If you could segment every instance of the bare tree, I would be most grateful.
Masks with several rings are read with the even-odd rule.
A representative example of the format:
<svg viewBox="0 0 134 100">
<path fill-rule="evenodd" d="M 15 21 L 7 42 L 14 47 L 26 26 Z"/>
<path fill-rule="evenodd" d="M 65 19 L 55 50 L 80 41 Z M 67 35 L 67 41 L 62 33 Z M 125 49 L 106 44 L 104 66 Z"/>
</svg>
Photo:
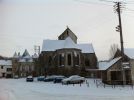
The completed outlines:
<svg viewBox="0 0 134 100">
<path fill-rule="evenodd" d="M 116 44 L 112 44 L 110 48 L 110 59 L 113 59 L 116 52 L 118 48 L 118 45 Z"/>
</svg>

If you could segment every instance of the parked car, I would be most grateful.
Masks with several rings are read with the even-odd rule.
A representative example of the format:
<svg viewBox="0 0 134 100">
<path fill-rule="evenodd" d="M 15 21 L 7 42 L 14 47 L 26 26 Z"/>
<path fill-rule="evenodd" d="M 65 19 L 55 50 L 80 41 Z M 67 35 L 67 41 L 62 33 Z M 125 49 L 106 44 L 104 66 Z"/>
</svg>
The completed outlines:
<svg viewBox="0 0 134 100">
<path fill-rule="evenodd" d="M 65 76 L 57 75 L 52 75 L 47 77 L 43 80 L 46 82 L 54 81 L 56 78 L 60 78 Z"/>
<path fill-rule="evenodd" d="M 33 82 L 34 80 L 33 76 L 28 76 L 26 79 L 27 82 Z"/>
<path fill-rule="evenodd" d="M 63 79 L 67 78 L 64 76 L 60 77 L 55 78 L 53 82 L 56 83 L 61 83 Z"/>
<path fill-rule="evenodd" d="M 44 81 L 45 77 L 46 76 L 40 76 L 36 78 L 38 79 L 36 80 L 40 81 Z"/>
<path fill-rule="evenodd" d="M 77 75 L 73 75 L 68 78 L 66 78 L 62 80 L 62 84 L 74 84 L 83 83 L 85 80 L 85 78 Z"/>
</svg>

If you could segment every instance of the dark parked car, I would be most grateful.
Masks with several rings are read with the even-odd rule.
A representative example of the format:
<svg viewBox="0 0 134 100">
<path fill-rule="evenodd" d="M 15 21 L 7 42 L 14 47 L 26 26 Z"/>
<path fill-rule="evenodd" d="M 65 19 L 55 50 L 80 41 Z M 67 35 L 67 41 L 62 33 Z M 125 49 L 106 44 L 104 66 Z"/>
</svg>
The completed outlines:
<svg viewBox="0 0 134 100">
<path fill-rule="evenodd" d="M 26 79 L 27 82 L 33 82 L 34 80 L 33 76 L 28 76 Z"/>
<path fill-rule="evenodd" d="M 67 78 L 63 76 L 64 77 L 61 77 L 55 78 L 53 82 L 56 83 L 61 83 L 63 79 Z"/>
<path fill-rule="evenodd" d="M 56 78 L 60 78 L 65 76 L 57 75 L 52 75 L 47 77 L 43 80 L 46 82 L 54 81 Z"/>
<path fill-rule="evenodd" d="M 40 81 L 44 81 L 45 77 L 46 76 L 40 76 L 36 78 L 38 79 L 36 80 Z"/>
</svg>

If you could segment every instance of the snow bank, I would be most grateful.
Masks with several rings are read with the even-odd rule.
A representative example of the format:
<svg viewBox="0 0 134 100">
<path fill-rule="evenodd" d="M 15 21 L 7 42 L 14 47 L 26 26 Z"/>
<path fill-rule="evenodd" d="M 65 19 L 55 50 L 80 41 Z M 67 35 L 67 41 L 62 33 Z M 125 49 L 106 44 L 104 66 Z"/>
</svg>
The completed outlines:
<svg viewBox="0 0 134 100">
<path fill-rule="evenodd" d="M 87 82 L 89 82 L 89 88 L 85 83 L 80 86 L 79 84 L 72 86 L 74 85 L 66 85 L 58 84 L 54 84 L 51 82 L 39 82 L 35 80 L 34 82 L 26 82 L 26 80 L 24 79 L 0 79 L 0 100 L 133 100 L 134 96 L 134 90 L 130 87 L 124 87 L 126 88 L 120 87 L 115 88 L 109 87 L 107 87 L 105 88 L 101 86 L 97 88 L 95 84 L 93 79 L 88 79 Z"/>
</svg>

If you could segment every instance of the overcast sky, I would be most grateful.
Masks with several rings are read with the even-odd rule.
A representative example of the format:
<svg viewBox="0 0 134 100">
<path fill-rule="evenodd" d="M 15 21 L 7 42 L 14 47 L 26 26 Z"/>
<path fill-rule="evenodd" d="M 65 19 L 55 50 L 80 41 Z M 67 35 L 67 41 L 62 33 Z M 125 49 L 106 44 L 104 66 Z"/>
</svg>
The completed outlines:
<svg viewBox="0 0 134 100">
<path fill-rule="evenodd" d="M 109 58 L 109 53 L 110 45 L 115 43 L 120 45 L 120 40 L 119 33 L 115 31 L 115 28 L 118 24 L 118 18 L 116 13 L 114 13 L 113 6 L 115 4 L 108 2 L 104 2 L 97 0 L 0 0 L 0 55 L 7 56 L 9 57 L 13 55 L 15 51 L 17 52 L 21 52 L 21 55 L 25 48 L 26 50 L 27 48 L 31 55 L 34 51 L 34 45 L 38 45 L 42 46 L 43 39 L 57 39 L 58 36 L 65 30 L 67 25 L 78 37 L 78 43 L 92 43 L 94 47 L 96 54 L 100 60 Z M 129 3 L 124 5 L 126 7 L 123 11 L 122 16 L 123 32 L 124 42 L 124 46 L 127 48 L 134 48 L 134 1 L 132 0 L 131 1 L 123 0 Z M 80 1 L 85 1 L 83 2 Z"/>
</svg>

